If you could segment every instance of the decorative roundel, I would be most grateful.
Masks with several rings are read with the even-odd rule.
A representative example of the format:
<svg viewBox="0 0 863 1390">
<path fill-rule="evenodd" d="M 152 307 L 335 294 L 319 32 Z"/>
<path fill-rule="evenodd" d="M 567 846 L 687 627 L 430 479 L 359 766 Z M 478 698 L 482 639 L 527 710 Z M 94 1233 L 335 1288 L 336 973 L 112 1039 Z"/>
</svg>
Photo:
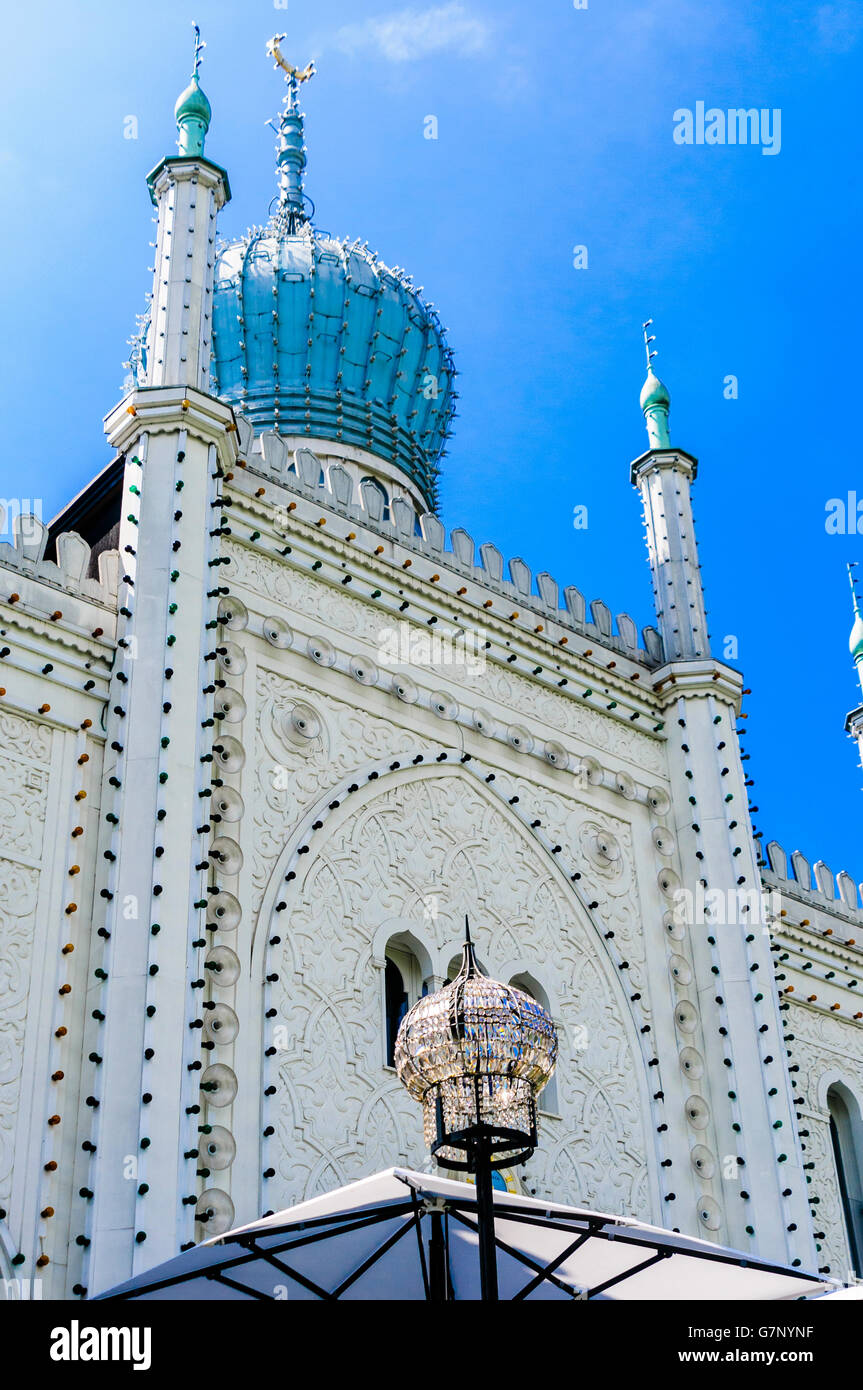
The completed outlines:
<svg viewBox="0 0 863 1390">
<path fill-rule="evenodd" d="M 684 986 L 691 983 L 693 976 L 692 970 L 688 962 L 684 957 L 674 954 L 669 959 L 669 970 L 672 977 L 678 985 Z"/>
<path fill-rule="evenodd" d="M 225 836 L 219 836 L 212 841 L 209 852 L 211 857 L 214 861 L 218 872 L 228 876 L 237 875 L 243 867 L 244 858 L 241 848 L 235 840 Z"/>
<path fill-rule="evenodd" d="M 683 923 L 677 920 L 675 913 L 671 912 L 666 912 L 663 916 L 663 924 L 668 935 L 673 940 L 678 941 L 683 940 L 685 936 L 685 927 Z"/>
<path fill-rule="evenodd" d="M 220 599 L 217 612 L 219 624 L 232 630 L 241 630 L 246 628 L 248 621 L 248 611 L 245 605 L 235 596 L 229 595 Z"/>
<path fill-rule="evenodd" d="M 494 725 L 490 715 L 482 709 L 477 709 L 473 710 L 472 719 L 473 727 L 481 734 L 486 737 L 490 737 L 493 735 Z"/>
<path fill-rule="evenodd" d="M 232 1043 L 237 1037 L 239 1030 L 239 1020 L 236 1013 L 229 1005 L 222 1003 L 217 1003 L 214 1008 L 206 1011 L 203 1033 L 205 1040 L 213 1042 L 219 1045 L 226 1045 Z"/>
<path fill-rule="evenodd" d="M 245 716 L 247 707 L 244 697 L 240 692 L 228 688 L 224 688 L 217 691 L 214 701 L 214 709 L 216 716 L 228 723 L 239 723 Z"/>
<path fill-rule="evenodd" d="M 602 784 L 603 780 L 603 770 L 599 762 L 595 759 L 591 757 L 583 757 L 580 762 L 578 773 L 579 779 L 585 779 L 589 785 L 598 786 Z"/>
<path fill-rule="evenodd" d="M 658 884 L 661 891 L 667 898 L 674 898 L 680 886 L 680 880 L 678 875 L 670 868 L 663 868 L 658 875 Z"/>
<path fill-rule="evenodd" d="M 235 930 L 239 925 L 242 915 L 241 905 L 234 895 L 225 891 L 221 891 L 211 897 L 208 903 L 207 914 L 208 925 L 216 926 L 223 930 Z"/>
<path fill-rule="evenodd" d="M 679 1063 L 682 1071 L 689 1079 L 700 1079 L 704 1073 L 704 1064 L 700 1053 L 694 1048 L 686 1047 L 679 1053 Z"/>
<path fill-rule="evenodd" d="M 395 695 L 402 701 L 407 704 L 411 705 L 416 703 L 419 697 L 419 693 L 418 688 L 415 683 L 405 676 L 401 675 L 393 676 L 392 688 Z"/>
<path fill-rule="evenodd" d="M 710 1119 L 710 1111 L 706 1102 L 700 1095 L 690 1095 L 684 1105 L 684 1111 L 689 1124 L 696 1130 L 704 1130 L 708 1126 Z"/>
<path fill-rule="evenodd" d="M 235 789 L 228 787 L 214 789 L 211 805 L 211 819 L 223 820 L 230 823 L 238 822 L 243 815 L 245 810 L 243 798 Z"/>
<path fill-rule="evenodd" d="M 239 645 L 230 641 L 223 641 L 217 649 L 217 657 L 219 666 L 227 673 L 237 675 L 241 674 L 245 671 L 247 663 L 246 655 Z"/>
<path fill-rule="evenodd" d="M 236 1075 L 232 1069 L 223 1063 L 216 1063 L 206 1068 L 201 1076 L 200 1081 L 201 1086 L 207 1088 L 204 1093 L 206 1097 L 208 1105 L 220 1108 L 230 1104 L 235 1098 L 238 1090 L 238 1083 Z"/>
<path fill-rule="evenodd" d="M 569 756 L 563 746 L 555 741 L 552 740 L 545 743 L 543 751 L 545 759 L 549 764 L 564 771 L 569 765 Z"/>
<path fill-rule="evenodd" d="M 679 1030 L 686 1034 L 693 1033 L 698 1025 L 698 1014 L 693 1005 L 687 1001 L 679 1001 L 675 1007 L 675 1021 Z"/>
<path fill-rule="evenodd" d="M 287 734 L 292 740 L 311 741 L 320 737 L 322 730 L 322 721 L 312 707 L 302 702 L 297 702 L 286 715 L 284 721 Z"/>
<path fill-rule="evenodd" d="M 663 826 L 655 826 L 651 833 L 654 846 L 657 852 L 664 856 L 670 856 L 676 851 L 676 841 L 674 836 L 670 830 Z"/>
<path fill-rule="evenodd" d="M 616 789 L 621 795 L 630 800 L 635 799 L 637 792 L 635 784 L 633 780 L 627 773 L 621 771 L 614 774 L 614 785 Z"/>
<path fill-rule="evenodd" d="M 374 661 L 358 657 L 350 657 L 349 662 L 349 670 L 354 679 L 360 683 L 368 686 L 375 685 L 378 680 L 378 669 Z"/>
<path fill-rule="evenodd" d="M 334 647 L 327 639 L 313 637 L 309 639 L 307 650 L 309 655 L 315 662 L 324 667 L 332 667 L 336 659 L 336 653 Z"/>
<path fill-rule="evenodd" d="M 239 977 L 241 968 L 239 957 L 232 949 L 224 945 L 218 945 L 208 952 L 205 963 L 207 968 L 211 971 L 214 985 L 220 988 L 226 988 L 234 985 Z"/>
<path fill-rule="evenodd" d="M 269 616 L 264 618 L 262 631 L 267 642 L 278 649 L 288 649 L 293 643 L 293 633 L 288 623 L 277 617 Z"/>
<path fill-rule="evenodd" d="M 716 1170 L 716 1162 L 713 1154 L 706 1146 L 697 1144 L 690 1150 L 690 1158 L 693 1168 L 705 1179 L 711 1178 Z"/>
<path fill-rule="evenodd" d="M 669 795 L 662 789 L 657 787 L 648 788 L 646 799 L 649 806 L 659 815 L 664 815 L 668 813 L 671 804 Z"/>
<path fill-rule="evenodd" d="M 242 769 L 245 764 L 246 756 L 243 746 L 236 738 L 223 734 L 213 746 L 214 758 L 223 771 L 230 773 L 235 773 Z"/>
<path fill-rule="evenodd" d="M 606 864 L 612 864 L 618 862 L 621 858 L 622 851 L 618 840 L 609 832 L 603 829 L 593 836 L 593 848 L 595 856 L 598 860 Z"/>
<path fill-rule="evenodd" d="M 196 1220 L 203 1224 L 208 1236 L 217 1236 L 229 1230 L 234 1223 L 235 1215 L 234 1205 L 229 1195 L 220 1189 L 210 1188 L 202 1193 L 198 1199 L 195 1211 Z"/>
<path fill-rule="evenodd" d="M 199 1141 L 199 1153 L 204 1162 L 204 1166 L 216 1171 L 221 1171 L 231 1166 L 236 1156 L 236 1143 L 232 1134 L 228 1129 L 222 1126 L 217 1125 L 210 1127 L 210 1132 Z"/>
<path fill-rule="evenodd" d="M 457 702 L 449 696 L 443 693 L 439 693 L 432 696 L 431 701 L 431 708 L 434 713 L 440 717 L 447 720 L 456 720 L 459 710 Z"/>
<path fill-rule="evenodd" d="M 517 752 L 528 753 L 533 749 L 533 739 L 529 732 L 521 726 L 517 725 L 511 725 L 507 728 L 506 735 L 507 741 Z"/>
<path fill-rule="evenodd" d="M 712 1231 L 718 1230 L 721 1224 L 721 1210 L 718 1204 L 712 1197 L 703 1194 L 698 1200 L 697 1208 L 699 1221 L 708 1229 Z"/>
</svg>

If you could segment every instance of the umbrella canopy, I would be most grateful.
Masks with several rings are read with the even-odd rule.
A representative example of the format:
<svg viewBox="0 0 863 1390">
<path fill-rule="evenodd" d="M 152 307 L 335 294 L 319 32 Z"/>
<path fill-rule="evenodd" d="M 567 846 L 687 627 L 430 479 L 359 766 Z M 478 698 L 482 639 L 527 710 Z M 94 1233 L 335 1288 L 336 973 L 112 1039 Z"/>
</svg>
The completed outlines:
<svg viewBox="0 0 863 1390">
<path fill-rule="evenodd" d="M 480 1298 L 476 1191 L 472 1185 L 396 1167 L 231 1231 L 99 1296 L 112 1299 L 470 1300 Z M 781 1300 L 810 1295 L 829 1286 L 817 1276 L 624 1218 L 494 1191 L 495 1232 L 500 1299 L 629 1300 Z"/>
</svg>

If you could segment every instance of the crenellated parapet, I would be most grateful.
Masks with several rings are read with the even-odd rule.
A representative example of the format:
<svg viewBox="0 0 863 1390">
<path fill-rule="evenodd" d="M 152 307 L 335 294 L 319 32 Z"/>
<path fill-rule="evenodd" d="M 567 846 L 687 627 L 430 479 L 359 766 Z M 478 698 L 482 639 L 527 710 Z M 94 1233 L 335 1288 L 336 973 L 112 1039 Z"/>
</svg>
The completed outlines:
<svg viewBox="0 0 863 1390">
<path fill-rule="evenodd" d="M 118 552 L 111 550 L 102 551 L 98 557 L 98 578 L 88 577 L 91 566 L 91 546 L 76 532 L 64 532 L 56 538 L 57 562 L 44 559 L 49 539 L 49 529 L 36 515 L 16 516 L 13 523 L 13 543 L 0 542 L 0 567 L 15 571 L 22 579 L 64 590 L 71 595 L 110 608 L 115 607 L 118 588 L 120 562 Z"/>
<path fill-rule="evenodd" d="M 813 865 L 798 849 L 789 854 L 777 841 L 770 841 L 766 847 L 770 869 L 763 874 L 765 880 L 775 881 L 785 895 L 820 912 L 846 918 L 852 923 L 863 923 L 863 884 L 858 884 L 848 872 L 843 870 L 836 874 L 820 859 Z"/>
<path fill-rule="evenodd" d="M 626 612 L 616 616 L 600 598 L 588 603 L 579 589 L 572 585 L 562 587 L 548 571 L 535 574 L 519 556 L 506 560 L 499 548 L 489 542 L 478 545 L 464 528 L 454 528 L 449 535 L 435 512 L 418 510 L 406 497 L 393 497 L 391 502 L 364 470 L 377 462 L 356 450 L 339 450 L 322 439 L 314 450 L 304 442 L 269 431 L 256 439 L 252 425 L 243 416 L 236 416 L 242 464 L 249 475 L 258 475 L 306 498 L 324 504 L 338 514 L 406 550 L 444 564 L 451 570 L 518 606 L 517 617 L 527 613 L 596 642 L 603 647 L 652 668 L 664 661 L 661 637 L 653 626 L 642 629 L 640 641 L 636 623 Z"/>
</svg>

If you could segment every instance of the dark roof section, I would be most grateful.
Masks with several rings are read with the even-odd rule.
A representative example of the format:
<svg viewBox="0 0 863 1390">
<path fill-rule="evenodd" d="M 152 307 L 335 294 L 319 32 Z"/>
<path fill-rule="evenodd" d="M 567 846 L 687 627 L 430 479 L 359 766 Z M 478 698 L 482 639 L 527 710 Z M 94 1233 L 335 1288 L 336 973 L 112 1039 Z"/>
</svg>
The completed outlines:
<svg viewBox="0 0 863 1390">
<path fill-rule="evenodd" d="M 92 548 L 88 577 L 98 578 L 98 556 L 102 551 L 118 548 L 124 467 L 124 456 L 119 456 L 108 465 L 49 522 L 49 535 L 45 558 L 56 561 L 56 538 L 63 532 L 76 531 Z"/>
</svg>

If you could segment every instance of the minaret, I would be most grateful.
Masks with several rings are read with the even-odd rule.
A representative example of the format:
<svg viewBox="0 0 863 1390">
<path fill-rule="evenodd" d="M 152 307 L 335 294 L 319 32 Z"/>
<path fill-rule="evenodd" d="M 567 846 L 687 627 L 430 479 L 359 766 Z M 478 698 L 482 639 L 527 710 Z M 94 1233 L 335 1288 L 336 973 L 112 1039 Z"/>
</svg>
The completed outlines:
<svg viewBox="0 0 863 1390">
<path fill-rule="evenodd" d="M 857 566 L 857 562 L 848 562 L 848 573 L 852 591 L 854 612 L 854 621 L 849 643 L 850 652 L 855 662 L 859 682 L 863 691 L 863 610 L 861 610 L 860 598 L 856 585 L 854 570 Z M 857 742 L 860 753 L 861 766 L 863 766 L 863 703 L 847 715 L 845 726 L 846 730 Z"/>
<path fill-rule="evenodd" d="M 212 329 L 213 268 L 215 257 L 216 214 L 231 196 L 226 171 L 204 158 L 204 144 L 211 118 L 211 106 L 198 81 L 202 46 L 196 25 L 195 63 L 190 83 L 175 105 L 179 156 L 163 159 L 147 178 L 151 198 L 158 211 L 156 265 L 146 352 L 147 384 L 153 386 L 184 384 L 208 390 Z"/>
<path fill-rule="evenodd" d="M 710 651 L 692 511 L 690 489 L 697 473 L 697 459 L 687 452 L 671 447 L 669 429 L 670 393 L 654 373 L 652 363 L 656 353 L 650 346 L 656 336 L 647 334 L 653 320 L 648 320 L 643 326 L 648 373 L 639 399 L 646 419 L 650 449 L 632 463 L 631 479 L 641 492 L 652 573 L 656 613 L 667 660 L 709 657 Z"/>
<path fill-rule="evenodd" d="M 815 1258 L 795 1116 L 793 1084 L 786 1069 L 781 1010 L 775 985 L 769 929 L 763 910 L 760 872 L 737 728 L 743 692 L 741 675 L 710 655 L 690 493 L 698 461 L 670 444 L 668 392 L 652 369 L 650 321 L 643 325 L 648 373 L 641 395 L 651 449 L 633 462 L 631 476 L 642 496 L 657 613 L 666 662 L 654 675 L 654 687 L 664 712 L 675 831 L 680 848 L 681 885 L 689 900 L 709 903 L 703 918 L 685 923 L 695 980 L 689 1001 L 700 1009 L 706 1044 L 698 1090 L 700 1115 L 710 1113 L 715 1157 L 746 1178 L 702 1180 L 704 1205 L 717 1204 L 722 1212 L 722 1240 L 769 1258 L 811 1266 Z M 709 1147 L 705 1130 L 693 1129 L 687 1112 L 681 1118 L 693 1149 Z"/>
<path fill-rule="evenodd" d="M 197 28 L 193 79 L 176 106 L 179 155 L 163 159 L 147 180 L 159 217 L 145 387 L 133 391 L 105 418 L 106 435 L 124 461 L 118 654 L 109 703 L 102 808 L 106 824 L 104 952 L 91 995 L 93 1052 L 100 1061 L 90 1081 L 94 1097 L 85 1182 L 94 1195 L 81 1218 L 90 1244 L 80 1281 L 91 1295 L 176 1254 L 183 1244 L 202 1238 L 206 1228 L 196 1223 L 198 1119 L 210 1053 L 200 1051 L 207 937 L 205 930 L 214 689 L 221 675 L 217 626 L 219 560 L 218 481 L 237 456 L 233 411 L 208 393 L 216 215 L 229 196 L 227 175 L 203 155 L 211 108 L 199 85 L 200 37 Z"/>
</svg>

